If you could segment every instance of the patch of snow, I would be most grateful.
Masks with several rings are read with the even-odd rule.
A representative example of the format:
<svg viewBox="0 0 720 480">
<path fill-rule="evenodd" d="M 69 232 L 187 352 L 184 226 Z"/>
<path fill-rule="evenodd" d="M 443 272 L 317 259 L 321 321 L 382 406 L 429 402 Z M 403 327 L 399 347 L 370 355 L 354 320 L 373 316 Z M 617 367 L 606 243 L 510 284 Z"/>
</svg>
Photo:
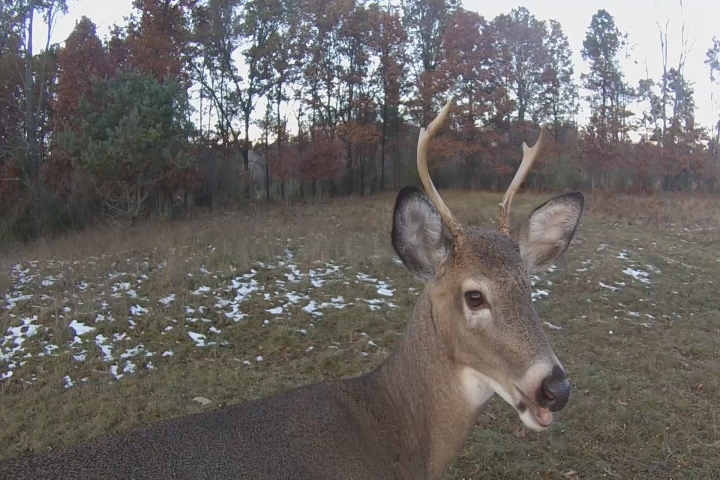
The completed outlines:
<svg viewBox="0 0 720 480">
<path fill-rule="evenodd" d="M 144 350 L 144 345 L 141 344 L 128 350 L 120 355 L 121 358 L 126 359 L 131 358 L 138 355 L 140 352 Z"/>
<path fill-rule="evenodd" d="M 533 301 L 535 301 L 540 298 L 547 297 L 550 295 L 550 291 L 538 289 L 530 294 Z"/>
<path fill-rule="evenodd" d="M 309 299 L 310 298 L 306 295 L 299 295 L 295 292 L 289 292 L 285 295 L 289 302 L 296 304 L 303 300 Z"/>
<path fill-rule="evenodd" d="M 111 374 L 115 377 L 116 380 L 120 380 L 124 375 L 120 373 L 118 373 L 118 366 L 116 365 L 112 365 L 110 369 Z"/>
<path fill-rule="evenodd" d="M 53 344 L 49 344 L 44 346 L 44 350 L 46 355 L 50 356 L 54 355 L 53 353 L 54 351 L 59 349 L 59 347 Z"/>
<path fill-rule="evenodd" d="M 201 295 L 205 293 L 209 293 L 211 290 L 211 288 L 207 286 L 201 286 L 196 290 L 191 293 L 196 296 L 197 296 Z"/>
<path fill-rule="evenodd" d="M 366 274 L 362 273 L 357 273 L 356 278 L 360 281 L 371 283 L 377 283 L 378 281 L 377 279 L 373 278 Z"/>
<path fill-rule="evenodd" d="M 136 366 L 135 364 L 131 362 L 127 362 L 124 368 L 123 369 L 123 373 L 129 373 L 131 374 L 136 372 Z"/>
<path fill-rule="evenodd" d="M 148 315 L 149 311 L 149 310 L 139 305 L 135 305 L 130 307 L 130 314 L 134 316 Z"/>
<path fill-rule="evenodd" d="M 69 324 L 69 328 L 72 328 L 77 336 L 80 336 L 95 330 L 95 328 L 86 326 L 84 323 L 78 322 L 74 320 Z"/>
<path fill-rule="evenodd" d="M 165 306 L 167 306 L 171 303 L 175 301 L 176 297 L 176 294 L 169 294 L 168 296 L 160 299 L 159 302 Z"/>
<path fill-rule="evenodd" d="M 113 360 L 112 351 L 112 346 L 107 344 L 108 339 L 101 334 L 98 334 L 95 339 L 96 344 L 101 351 L 103 355 L 103 362 L 109 362 Z"/>
<path fill-rule="evenodd" d="M 628 275 L 641 282 L 647 284 L 651 283 L 649 279 L 649 275 L 647 272 L 640 270 L 636 270 L 631 268 L 627 268 L 623 270 L 624 274 Z"/>
<path fill-rule="evenodd" d="M 306 306 L 302 308 L 302 310 L 313 315 L 320 316 L 324 315 L 322 313 L 317 311 L 318 306 L 314 300 L 311 300 Z"/>
<path fill-rule="evenodd" d="M 620 288 L 619 288 L 604 284 L 603 282 L 599 282 L 600 287 L 608 289 L 614 292 L 616 292 L 620 291 Z"/>
<path fill-rule="evenodd" d="M 206 336 L 203 334 L 196 333 L 192 332 L 188 332 L 188 334 L 193 341 L 195 342 L 197 347 L 204 347 L 205 345 Z"/>
</svg>

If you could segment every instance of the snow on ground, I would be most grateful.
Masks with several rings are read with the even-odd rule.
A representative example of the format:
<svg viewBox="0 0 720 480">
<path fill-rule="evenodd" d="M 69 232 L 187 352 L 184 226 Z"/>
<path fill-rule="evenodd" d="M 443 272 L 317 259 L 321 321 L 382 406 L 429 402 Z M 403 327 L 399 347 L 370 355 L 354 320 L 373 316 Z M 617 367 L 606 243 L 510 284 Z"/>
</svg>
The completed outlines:
<svg viewBox="0 0 720 480">
<path fill-rule="evenodd" d="M 212 272 L 205 265 L 186 274 L 193 286 L 189 288 L 173 288 L 174 292 L 148 286 L 163 276 L 168 261 L 154 262 L 148 257 L 109 262 L 103 256 L 74 261 L 50 260 L 46 262 L 32 261 L 13 266 L 10 272 L 13 284 L 4 298 L 0 298 L 0 318 L 8 327 L 0 335 L 0 379 L 33 383 L 43 368 L 43 362 L 59 362 L 70 373 L 62 379 L 66 389 L 77 385 L 80 372 L 106 372 L 107 378 L 119 380 L 144 369 L 153 369 L 190 348 L 205 349 L 226 346 L 243 322 L 258 321 L 268 324 L 267 316 L 283 321 L 292 317 L 320 322 L 327 313 L 352 307 L 388 311 L 397 307 L 392 301 L 397 291 L 389 278 L 380 279 L 342 264 L 318 262 L 308 268 L 297 264 L 293 251 L 287 250 L 284 256 L 245 271 Z M 337 292 L 349 289 L 350 281 L 359 285 L 352 290 L 353 296 L 362 291 L 369 295 L 349 302 Z M 263 362 L 262 357 L 257 355 L 255 362 Z"/>
<path fill-rule="evenodd" d="M 136 257 L 110 262 L 102 257 L 89 257 L 81 261 L 50 260 L 46 262 L 31 261 L 13 266 L 9 273 L 14 284 L 0 301 L 0 320 L 5 319 L 5 331 L 0 333 L 0 381 L 32 383 L 43 373 L 43 362 L 60 362 L 69 373 L 63 378 L 64 388 L 74 388 L 92 373 L 102 372 L 109 379 L 119 380 L 140 371 L 153 369 L 191 351 L 204 352 L 228 345 L 246 322 L 257 322 L 263 326 L 292 319 L 306 321 L 305 325 L 325 321 L 332 312 L 362 308 L 384 315 L 418 297 L 422 290 L 420 286 L 399 288 L 387 277 L 333 262 L 319 262 L 305 267 L 296 262 L 294 252 L 288 250 L 272 262 L 259 262 L 247 270 L 212 271 L 205 265 L 182 274 L 187 283 L 170 287 L 162 283 L 169 262 Z M 613 278 L 592 282 L 606 295 L 620 295 L 626 287 L 649 288 L 663 272 L 642 260 L 642 256 L 630 250 L 615 251 L 603 243 L 596 250 L 594 259 L 583 260 L 571 267 L 552 266 L 541 275 L 532 277 L 532 301 L 537 302 L 552 297 L 555 277 L 562 274 L 582 283 L 605 258 L 620 266 Z M 630 311 L 622 315 L 649 327 L 655 319 L 643 313 Z M 263 356 L 248 352 L 244 365 L 263 362 Z M 310 342 L 309 328 L 292 328 Z M 406 269 L 395 256 L 391 267 L 399 271 Z M 565 327 L 544 322 L 546 329 L 559 330 Z M 307 345 L 302 348 L 310 355 L 317 346 Z M 368 347 L 378 348 L 373 340 L 368 340 Z M 183 263 L 179 251 L 174 261 Z"/>
</svg>

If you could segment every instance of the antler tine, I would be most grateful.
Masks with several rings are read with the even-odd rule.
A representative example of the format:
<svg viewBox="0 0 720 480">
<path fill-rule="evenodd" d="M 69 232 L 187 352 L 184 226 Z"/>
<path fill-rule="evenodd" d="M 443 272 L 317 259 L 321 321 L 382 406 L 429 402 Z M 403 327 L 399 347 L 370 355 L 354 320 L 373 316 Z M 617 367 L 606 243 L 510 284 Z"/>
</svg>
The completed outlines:
<svg viewBox="0 0 720 480">
<path fill-rule="evenodd" d="M 462 229 L 456 221 L 437 191 L 430 177 L 427 165 L 427 149 L 428 145 L 446 118 L 452 105 L 452 100 L 449 100 L 433 121 L 428 125 L 427 130 L 423 127 L 420 130 L 417 147 L 417 165 L 420 178 L 428 196 L 435 207 L 438 211 L 442 219 L 451 232 L 454 238 L 459 237 L 462 233 Z"/>
<path fill-rule="evenodd" d="M 510 214 L 511 204 L 514 196 L 526 178 L 536 159 L 543 142 L 545 128 L 544 125 L 541 129 L 538 139 L 532 149 L 524 142 L 522 146 L 523 150 L 523 158 L 521 164 L 516 173 L 500 205 L 500 225 L 499 229 L 502 234 L 508 235 L 510 228 Z"/>
</svg>

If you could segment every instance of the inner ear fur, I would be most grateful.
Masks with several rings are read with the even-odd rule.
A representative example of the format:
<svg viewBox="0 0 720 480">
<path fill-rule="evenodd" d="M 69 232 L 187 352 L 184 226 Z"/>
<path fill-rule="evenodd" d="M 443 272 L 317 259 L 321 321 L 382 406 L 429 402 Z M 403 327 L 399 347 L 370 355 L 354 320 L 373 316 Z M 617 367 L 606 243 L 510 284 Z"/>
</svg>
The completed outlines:
<svg viewBox="0 0 720 480">
<path fill-rule="evenodd" d="M 418 277 L 424 279 L 432 278 L 437 272 L 439 267 L 446 261 L 452 246 L 452 241 L 439 213 L 430 200 L 423 192 L 413 187 L 404 187 L 398 194 L 394 207 L 391 239 L 394 250 L 409 270 Z"/>
<path fill-rule="evenodd" d="M 520 245 L 521 255 L 530 272 L 537 272 L 545 269 L 562 256 L 567 249 L 575 234 L 584 208 L 584 196 L 579 191 L 558 196 L 537 207 L 515 232 L 514 236 Z"/>
</svg>

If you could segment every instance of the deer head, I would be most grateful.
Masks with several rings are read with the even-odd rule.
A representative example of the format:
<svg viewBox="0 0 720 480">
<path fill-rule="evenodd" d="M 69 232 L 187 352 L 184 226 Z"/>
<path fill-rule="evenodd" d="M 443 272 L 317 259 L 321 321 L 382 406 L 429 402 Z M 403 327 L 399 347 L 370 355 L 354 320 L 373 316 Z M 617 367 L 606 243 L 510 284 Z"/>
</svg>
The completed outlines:
<svg viewBox="0 0 720 480">
<path fill-rule="evenodd" d="M 570 385 L 565 371 L 552 349 L 537 316 L 531 297 L 530 273 L 546 269 L 563 254 L 573 238 L 584 207 L 584 196 L 580 193 L 571 193 L 554 198 L 536 208 L 524 222 L 510 226 L 510 212 L 512 199 L 532 166 L 542 144 L 543 130 L 533 149 L 523 143 L 523 160 L 501 206 L 500 232 L 460 226 L 432 184 L 427 167 L 427 146 L 451 109 L 450 101 L 426 130 L 421 129 L 417 149 L 418 169 L 426 194 L 412 187 L 401 189 L 395 204 L 392 233 L 393 247 L 408 269 L 426 282 L 426 291 L 432 304 L 434 330 L 459 370 L 469 398 L 479 383 L 488 387 L 515 408 L 524 425 L 539 432 L 551 426 L 554 412 L 563 408 L 569 399 Z"/>
</svg>

